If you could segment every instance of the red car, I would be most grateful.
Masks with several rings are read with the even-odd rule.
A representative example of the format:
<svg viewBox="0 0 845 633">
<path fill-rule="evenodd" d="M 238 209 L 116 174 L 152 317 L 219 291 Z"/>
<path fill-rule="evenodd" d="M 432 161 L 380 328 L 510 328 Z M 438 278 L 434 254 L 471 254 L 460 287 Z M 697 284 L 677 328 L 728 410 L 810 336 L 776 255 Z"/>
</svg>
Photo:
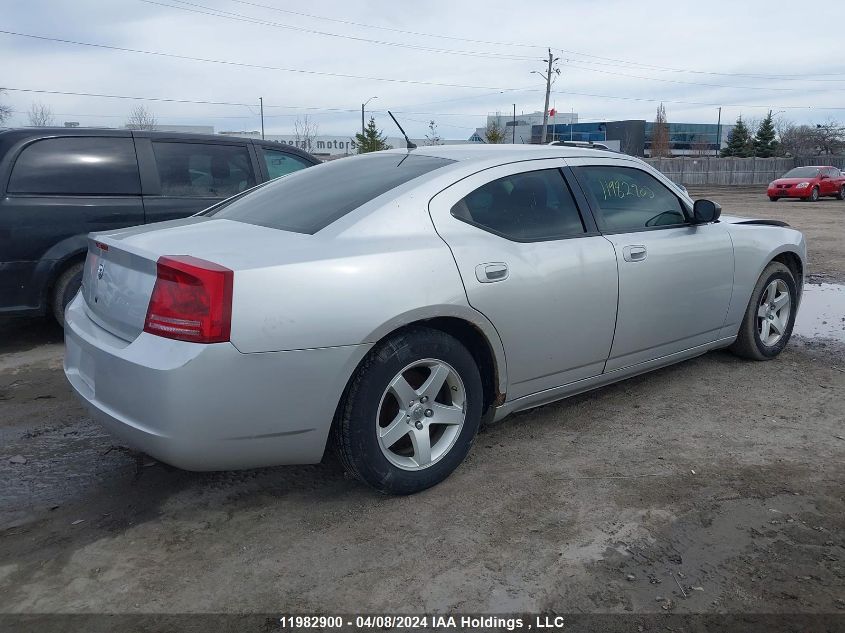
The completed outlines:
<svg viewBox="0 0 845 633">
<path fill-rule="evenodd" d="M 768 185 L 767 193 L 771 201 L 776 201 L 781 198 L 798 198 L 802 200 L 815 202 L 822 196 L 834 196 L 840 200 L 845 199 L 845 177 L 839 169 L 831 166 L 808 166 L 794 168 Z"/>
</svg>

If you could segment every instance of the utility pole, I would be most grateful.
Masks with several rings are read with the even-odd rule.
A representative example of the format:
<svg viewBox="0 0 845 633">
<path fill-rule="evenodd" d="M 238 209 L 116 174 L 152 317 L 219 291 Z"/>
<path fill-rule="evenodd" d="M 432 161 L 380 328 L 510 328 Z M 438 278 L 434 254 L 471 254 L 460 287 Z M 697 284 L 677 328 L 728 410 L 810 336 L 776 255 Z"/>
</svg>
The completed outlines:
<svg viewBox="0 0 845 633">
<path fill-rule="evenodd" d="M 362 137 L 365 136 L 365 106 L 372 100 L 378 98 L 377 96 L 370 97 L 366 102 L 361 104 L 361 131 Z"/>
<path fill-rule="evenodd" d="M 721 148 L 721 112 L 722 108 L 720 105 L 718 108 L 717 133 L 717 141 L 716 156 L 719 156 Z"/>
<path fill-rule="evenodd" d="M 261 129 L 261 137 L 263 141 L 265 137 L 264 126 L 264 120 L 263 101 L 263 97 L 259 97 L 260 103 L 260 107 Z"/>
<path fill-rule="evenodd" d="M 512 130 L 512 144 L 515 144 L 515 139 L 516 117 L 516 104 L 513 104 L 513 109 Z"/>
<path fill-rule="evenodd" d="M 545 72 L 535 71 L 530 71 L 534 74 L 538 74 L 546 80 L 546 86 L 544 110 L 542 131 L 540 140 L 541 144 L 545 144 L 546 140 L 548 120 L 550 93 L 551 86 L 553 82 L 553 72 L 556 76 L 560 76 L 560 70 L 552 66 L 560 59 L 554 57 L 550 48 L 548 50 L 547 68 Z"/>
</svg>

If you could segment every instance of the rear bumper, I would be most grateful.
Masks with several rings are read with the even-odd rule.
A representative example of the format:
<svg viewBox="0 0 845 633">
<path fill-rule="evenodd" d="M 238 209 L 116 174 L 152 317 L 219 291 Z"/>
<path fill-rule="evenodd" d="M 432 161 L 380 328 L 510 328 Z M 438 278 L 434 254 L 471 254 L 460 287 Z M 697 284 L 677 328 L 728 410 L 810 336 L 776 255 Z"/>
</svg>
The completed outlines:
<svg viewBox="0 0 845 633">
<path fill-rule="evenodd" d="M 361 345 L 282 352 L 242 354 L 229 343 L 203 345 L 170 340 L 143 333 L 130 343 L 108 333 L 86 315 L 83 299 L 78 295 L 67 309 L 65 333 L 66 342 L 65 373 L 72 387 L 97 421 L 132 448 L 138 449 L 164 462 L 188 470 L 226 470 L 286 464 L 317 463 L 322 457 L 335 409 L 349 376 L 371 346 Z"/>
</svg>

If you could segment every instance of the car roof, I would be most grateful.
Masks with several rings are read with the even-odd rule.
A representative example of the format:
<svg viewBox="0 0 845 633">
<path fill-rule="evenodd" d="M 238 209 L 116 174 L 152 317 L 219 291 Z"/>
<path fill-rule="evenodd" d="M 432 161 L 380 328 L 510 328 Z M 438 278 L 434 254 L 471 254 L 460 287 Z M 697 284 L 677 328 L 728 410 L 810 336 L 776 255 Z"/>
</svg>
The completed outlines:
<svg viewBox="0 0 845 633">
<path fill-rule="evenodd" d="M 236 136 L 163 131 L 131 130 L 123 128 L 69 127 L 24 127 L 22 128 L 0 128 L 0 147 L 13 144 L 18 141 L 30 138 L 51 137 L 76 137 L 83 136 L 132 137 L 140 138 L 202 141 L 218 143 L 253 143 L 309 158 L 316 164 L 321 161 L 306 151 L 291 145 L 270 140 Z"/>
<path fill-rule="evenodd" d="M 410 152 L 416 154 L 453 160 L 458 162 L 499 160 L 506 162 L 546 158 L 597 157 L 620 158 L 620 154 L 616 152 L 586 147 L 556 146 L 519 144 L 498 144 L 473 144 L 422 146 L 411 150 L 403 149 L 386 150 L 391 153 L 404 154 Z"/>
</svg>

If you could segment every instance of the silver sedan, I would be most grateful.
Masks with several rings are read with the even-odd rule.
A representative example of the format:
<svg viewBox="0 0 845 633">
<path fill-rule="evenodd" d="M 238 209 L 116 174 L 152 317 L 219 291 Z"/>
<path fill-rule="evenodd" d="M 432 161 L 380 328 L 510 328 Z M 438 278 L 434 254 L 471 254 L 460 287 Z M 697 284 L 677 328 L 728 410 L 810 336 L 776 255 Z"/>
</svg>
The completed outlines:
<svg viewBox="0 0 845 633">
<path fill-rule="evenodd" d="M 801 294 L 806 252 L 803 236 L 783 223 L 720 216 L 720 206 L 709 200 L 692 201 L 683 190 L 639 159 L 589 148 L 536 146 L 444 146 L 390 151 L 347 158 L 298 172 L 228 200 L 192 218 L 90 236 L 82 290 L 66 312 L 66 376 L 96 418 L 122 441 L 167 463 L 196 471 L 317 462 L 334 445 L 350 473 L 385 493 L 411 493 L 437 484 L 465 459 L 480 424 L 727 346 L 743 357 L 761 360 L 775 358 L 789 341 Z"/>
</svg>

